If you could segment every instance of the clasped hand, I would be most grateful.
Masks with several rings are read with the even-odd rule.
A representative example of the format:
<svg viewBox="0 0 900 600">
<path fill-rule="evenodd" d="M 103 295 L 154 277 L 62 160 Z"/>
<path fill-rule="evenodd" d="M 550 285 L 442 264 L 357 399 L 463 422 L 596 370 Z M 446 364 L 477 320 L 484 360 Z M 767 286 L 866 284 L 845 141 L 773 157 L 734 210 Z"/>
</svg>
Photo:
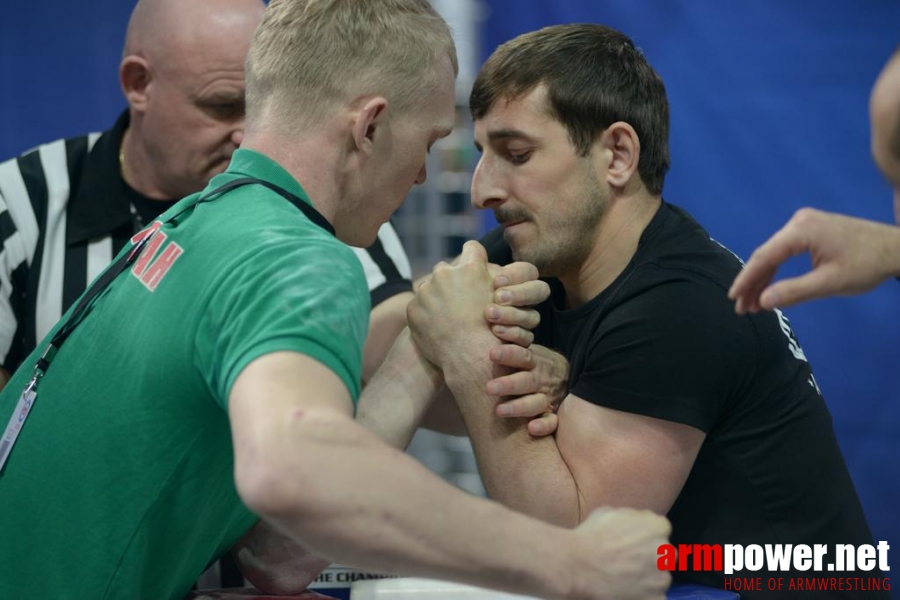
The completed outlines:
<svg viewBox="0 0 900 600">
<path fill-rule="evenodd" d="M 540 317 L 534 306 L 547 299 L 550 292 L 547 284 L 539 280 L 536 266 L 521 261 L 502 267 L 488 263 L 485 249 L 476 242 L 468 242 L 454 263 L 439 263 L 428 278 L 419 284 L 407 312 L 409 326 L 417 345 L 424 356 L 439 368 L 445 368 L 457 361 L 490 361 L 493 366 L 492 377 L 486 384 L 485 391 L 488 395 L 504 398 L 497 405 L 496 416 L 507 418 L 531 418 L 527 425 L 528 431 L 535 436 L 551 435 L 557 428 L 556 410 L 567 392 L 568 363 L 563 356 L 533 342 L 533 330 L 539 323 Z"/>
</svg>

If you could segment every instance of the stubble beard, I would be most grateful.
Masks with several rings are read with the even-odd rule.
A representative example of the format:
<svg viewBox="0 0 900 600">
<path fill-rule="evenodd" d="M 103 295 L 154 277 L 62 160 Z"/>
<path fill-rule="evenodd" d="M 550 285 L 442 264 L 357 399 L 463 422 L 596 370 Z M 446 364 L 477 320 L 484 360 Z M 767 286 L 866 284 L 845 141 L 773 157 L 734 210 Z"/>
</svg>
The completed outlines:
<svg viewBox="0 0 900 600">
<path fill-rule="evenodd" d="M 574 211 L 564 216 L 552 218 L 539 227 L 530 216 L 528 221 L 538 228 L 537 235 L 527 247 L 517 248 L 510 244 L 514 261 L 528 262 L 535 265 L 541 277 L 559 277 L 579 269 L 586 260 L 594 246 L 597 232 L 607 211 L 609 196 L 599 185 L 595 178 L 589 176 L 577 196 L 578 201 Z"/>
</svg>

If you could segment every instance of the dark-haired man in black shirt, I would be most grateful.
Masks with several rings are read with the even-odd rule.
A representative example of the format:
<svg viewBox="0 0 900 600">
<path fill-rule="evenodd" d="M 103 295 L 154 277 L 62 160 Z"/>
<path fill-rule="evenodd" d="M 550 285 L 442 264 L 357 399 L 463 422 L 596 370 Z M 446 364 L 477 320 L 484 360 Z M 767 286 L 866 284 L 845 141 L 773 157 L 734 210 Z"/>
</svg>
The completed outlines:
<svg viewBox="0 0 900 600">
<path fill-rule="evenodd" d="M 726 293 L 741 265 L 738 259 L 714 240 L 686 212 L 662 200 L 663 179 L 668 166 L 668 108 L 663 82 L 627 37 L 601 25 L 556 26 L 518 37 L 500 47 L 480 70 L 470 99 L 477 147 L 483 152 L 472 183 L 473 204 L 493 211 L 502 227 L 486 237 L 483 267 L 440 267 L 419 291 L 409 314 L 418 345 L 431 361 L 442 366 L 470 434 L 488 494 L 511 507 L 571 527 L 600 505 L 644 507 L 669 516 L 673 526 L 673 544 L 824 545 L 823 572 L 768 566 L 727 575 L 720 570 L 674 572 L 675 580 L 728 588 L 726 577 L 762 577 L 763 591 L 741 590 L 744 598 L 798 597 L 788 578 L 865 577 L 884 582 L 877 571 L 828 572 L 838 545 L 874 543 L 834 434 L 831 419 L 808 362 L 786 318 L 779 312 L 738 317 Z M 570 362 L 569 393 L 559 408 L 556 436 L 533 439 L 522 424 L 498 418 L 493 414 L 510 378 L 493 379 L 492 365 L 464 358 L 489 353 L 494 364 L 529 365 L 535 359 L 527 348 L 499 347 L 476 318 L 490 293 L 487 261 L 503 264 L 515 259 L 534 263 L 551 285 L 552 297 L 541 306 L 535 342 L 562 352 Z M 816 598 L 859 597 L 858 589 L 841 588 L 814 592 Z M 767 590 L 768 577 L 783 579 L 782 591 Z"/>
</svg>

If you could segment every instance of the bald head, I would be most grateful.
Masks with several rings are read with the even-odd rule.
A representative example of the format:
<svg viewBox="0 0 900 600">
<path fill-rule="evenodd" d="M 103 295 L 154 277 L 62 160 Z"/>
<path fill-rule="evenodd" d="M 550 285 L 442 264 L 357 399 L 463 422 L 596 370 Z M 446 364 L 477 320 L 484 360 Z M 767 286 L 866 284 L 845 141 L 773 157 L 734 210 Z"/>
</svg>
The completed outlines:
<svg viewBox="0 0 900 600">
<path fill-rule="evenodd" d="M 172 52 L 192 51 L 194 45 L 205 38 L 219 38 L 223 44 L 234 43 L 247 47 L 265 9 L 265 5 L 259 0 L 139 0 L 132 13 L 128 26 L 123 54 L 142 56 L 149 59 Z"/>
<path fill-rule="evenodd" d="M 175 199 L 202 189 L 211 177 L 225 169 L 234 150 L 242 142 L 244 117 L 244 63 L 255 31 L 265 10 L 265 5 L 259 0 L 140 0 L 133 11 L 128 28 L 123 58 L 120 67 L 120 83 L 129 105 L 130 123 L 123 142 L 123 176 L 134 189 L 152 198 Z"/>
<path fill-rule="evenodd" d="M 896 189 L 900 191 L 900 48 L 898 48 L 883 69 L 873 88 L 870 99 L 870 110 L 872 154 L 881 171 Z"/>
</svg>

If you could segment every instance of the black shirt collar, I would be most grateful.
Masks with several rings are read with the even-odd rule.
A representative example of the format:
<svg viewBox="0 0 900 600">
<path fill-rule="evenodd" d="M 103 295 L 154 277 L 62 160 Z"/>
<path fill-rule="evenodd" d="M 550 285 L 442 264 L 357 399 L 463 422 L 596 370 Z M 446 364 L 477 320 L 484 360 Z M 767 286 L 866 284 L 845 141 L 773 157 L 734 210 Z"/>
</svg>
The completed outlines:
<svg viewBox="0 0 900 600">
<path fill-rule="evenodd" d="M 79 169 L 70 167 L 70 171 L 80 174 L 80 181 L 70 181 L 73 187 L 68 206 L 67 233 L 67 244 L 71 245 L 106 236 L 122 228 L 133 231 L 138 228 L 130 207 L 135 206 L 144 218 L 145 224 L 173 205 L 174 201 L 161 201 L 148 198 L 134 190 L 124 180 L 120 172 L 119 153 L 123 137 L 129 125 L 129 113 L 127 108 L 119 117 L 113 127 L 102 134 L 84 158 L 84 165 Z M 160 209 L 151 215 L 146 214 L 149 207 Z"/>
</svg>

